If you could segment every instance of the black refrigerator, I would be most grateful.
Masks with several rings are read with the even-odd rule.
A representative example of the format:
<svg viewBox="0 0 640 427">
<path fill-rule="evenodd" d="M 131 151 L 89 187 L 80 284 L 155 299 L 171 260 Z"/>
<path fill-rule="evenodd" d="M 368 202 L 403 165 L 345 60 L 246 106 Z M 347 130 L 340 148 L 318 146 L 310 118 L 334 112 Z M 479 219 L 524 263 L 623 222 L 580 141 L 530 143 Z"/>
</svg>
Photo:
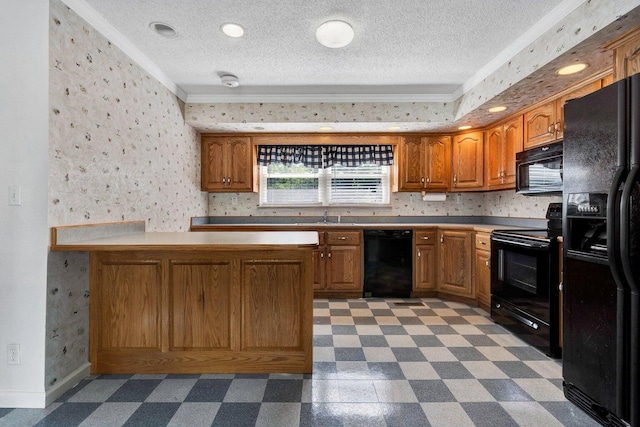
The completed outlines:
<svg viewBox="0 0 640 427">
<path fill-rule="evenodd" d="M 640 73 L 584 97 L 570 101 L 565 106 L 565 119 L 563 179 L 563 219 L 564 259 L 563 288 L 564 300 L 563 365 L 564 391 L 567 398 L 603 425 L 640 426 L 639 341 L 640 298 L 638 288 L 640 281 Z"/>
</svg>

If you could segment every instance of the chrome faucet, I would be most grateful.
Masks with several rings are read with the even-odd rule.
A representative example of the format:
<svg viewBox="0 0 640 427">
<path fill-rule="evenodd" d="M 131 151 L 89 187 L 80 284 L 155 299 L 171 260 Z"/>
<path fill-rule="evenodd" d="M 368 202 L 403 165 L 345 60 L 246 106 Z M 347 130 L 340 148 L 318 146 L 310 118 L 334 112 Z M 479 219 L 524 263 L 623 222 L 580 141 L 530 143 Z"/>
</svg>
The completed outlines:
<svg viewBox="0 0 640 427">
<path fill-rule="evenodd" d="M 328 211 L 325 210 L 323 213 L 323 223 L 326 224 L 328 220 Z"/>
</svg>

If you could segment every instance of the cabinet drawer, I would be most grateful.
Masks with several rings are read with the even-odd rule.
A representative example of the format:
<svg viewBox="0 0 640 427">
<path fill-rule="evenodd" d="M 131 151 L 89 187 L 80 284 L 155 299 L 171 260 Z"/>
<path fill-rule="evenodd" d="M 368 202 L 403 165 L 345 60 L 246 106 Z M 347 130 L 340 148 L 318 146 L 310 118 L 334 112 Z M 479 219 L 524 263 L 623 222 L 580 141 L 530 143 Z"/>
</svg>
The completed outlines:
<svg viewBox="0 0 640 427">
<path fill-rule="evenodd" d="M 423 231 L 415 231 L 415 240 L 416 244 L 435 244 L 436 238 L 436 231 L 434 230 L 427 230 Z"/>
<path fill-rule="evenodd" d="M 485 233 L 476 233 L 475 240 L 475 247 L 478 249 L 486 250 L 490 250 L 490 235 Z"/>
<path fill-rule="evenodd" d="M 326 243 L 329 245 L 360 245 L 360 232 L 356 231 L 331 231 L 326 233 Z"/>
</svg>

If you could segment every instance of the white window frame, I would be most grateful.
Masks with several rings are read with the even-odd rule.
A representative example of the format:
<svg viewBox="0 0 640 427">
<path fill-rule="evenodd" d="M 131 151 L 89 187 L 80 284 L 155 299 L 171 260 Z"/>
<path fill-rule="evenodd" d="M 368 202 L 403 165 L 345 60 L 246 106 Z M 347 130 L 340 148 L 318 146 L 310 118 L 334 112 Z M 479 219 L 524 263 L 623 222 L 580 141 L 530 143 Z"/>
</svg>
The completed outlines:
<svg viewBox="0 0 640 427">
<path fill-rule="evenodd" d="M 384 206 L 390 204 L 391 190 L 391 180 L 392 168 L 389 166 L 377 166 L 380 172 L 366 173 L 355 173 L 351 174 L 345 173 L 342 167 L 338 166 L 334 168 L 317 169 L 317 174 L 306 174 L 304 173 L 292 175 L 275 173 L 269 175 L 267 166 L 259 166 L 260 181 L 259 184 L 260 201 L 259 205 L 263 207 L 269 207 L 273 206 L 282 207 L 315 207 L 320 206 L 324 207 L 339 206 Z M 267 178 L 278 177 L 304 178 L 317 176 L 318 181 L 319 192 L 317 201 L 312 203 L 299 200 L 288 201 L 268 200 Z M 376 202 L 371 198 L 363 197 L 361 201 L 356 200 L 357 194 L 352 194 L 352 198 L 344 202 L 332 200 L 332 190 L 331 185 L 334 178 L 380 178 L 382 187 Z"/>
</svg>

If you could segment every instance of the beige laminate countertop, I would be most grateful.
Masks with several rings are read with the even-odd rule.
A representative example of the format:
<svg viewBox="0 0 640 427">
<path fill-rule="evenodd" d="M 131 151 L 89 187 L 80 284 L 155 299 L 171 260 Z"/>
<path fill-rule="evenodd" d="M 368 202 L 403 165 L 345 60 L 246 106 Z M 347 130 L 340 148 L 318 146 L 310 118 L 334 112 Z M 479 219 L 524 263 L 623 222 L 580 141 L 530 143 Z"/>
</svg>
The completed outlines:
<svg viewBox="0 0 640 427">
<path fill-rule="evenodd" d="M 208 250 L 239 250 L 262 249 L 293 249 L 303 247 L 314 247 L 318 245 L 318 233 L 314 231 L 213 231 L 205 233 L 179 232 L 145 232 L 83 240 L 61 244 L 54 242 L 51 247 L 51 251 L 110 251 L 133 250 L 189 250 L 193 251 Z"/>
</svg>

